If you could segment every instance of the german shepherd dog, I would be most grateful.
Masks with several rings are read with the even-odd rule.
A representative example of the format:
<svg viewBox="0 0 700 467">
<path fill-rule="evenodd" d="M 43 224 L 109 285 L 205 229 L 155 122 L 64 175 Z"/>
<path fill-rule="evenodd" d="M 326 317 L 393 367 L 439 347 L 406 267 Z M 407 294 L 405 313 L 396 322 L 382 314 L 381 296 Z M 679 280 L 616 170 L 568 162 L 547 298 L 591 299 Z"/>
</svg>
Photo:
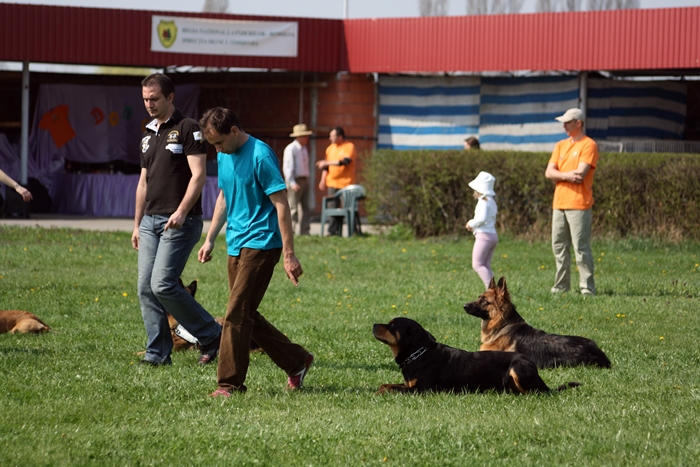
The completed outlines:
<svg viewBox="0 0 700 467">
<path fill-rule="evenodd" d="M 18 310 L 4 310 L 0 312 L 0 334 L 8 332 L 12 334 L 17 333 L 33 333 L 38 334 L 50 331 L 52 329 L 39 318 L 30 312 Z"/>
<path fill-rule="evenodd" d="M 443 392 L 481 392 L 491 390 L 521 394 L 534 393 L 549 393 L 550 389 L 541 378 L 534 362 L 524 355 L 511 352 L 469 352 L 438 343 L 432 335 L 414 320 L 399 317 L 393 319 L 387 324 L 373 324 L 373 336 L 390 347 L 396 362 L 401 369 L 404 379 L 404 384 L 382 384 L 376 393 L 399 392 L 420 393 L 428 391 Z M 558 390 L 580 385 L 572 382 L 560 386 Z"/>
<path fill-rule="evenodd" d="M 188 350 L 199 346 L 197 339 L 184 329 L 170 313 L 167 313 L 167 316 L 173 344 L 173 351 Z M 182 280 L 178 279 L 180 286 L 183 287 L 194 299 L 197 289 L 197 280 L 192 281 L 189 285 L 185 286 Z M 250 347 L 251 352 L 262 350 L 258 344 L 255 341 L 251 340 Z M 224 317 L 215 317 L 215 321 L 223 327 Z M 141 355 L 145 354 L 145 351 L 141 351 L 136 355 Z"/>
<path fill-rule="evenodd" d="M 528 325 L 518 313 L 510 298 L 506 283 L 505 277 L 501 277 L 497 285 L 492 278 L 488 289 L 475 301 L 463 305 L 466 313 L 482 319 L 481 328 L 481 351 L 503 351 L 518 352 L 526 355 L 535 362 L 538 368 L 550 368 L 560 366 L 592 365 L 604 368 L 611 368 L 611 362 L 594 341 L 583 337 L 551 334 Z"/>
<path fill-rule="evenodd" d="M 168 313 L 167 315 L 173 341 L 173 351 L 184 350 L 193 348 L 199 345 L 196 339 L 183 328 L 172 315 Z M 197 290 L 197 280 L 192 281 L 189 285 L 185 286 L 181 279 L 179 279 L 180 285 L 194 297 Z M 250 352 L 262 351 L 261 347 L 253 340 L 251 338 L 250 347 Z M 223 327 L 224 323 L 224 317 L 215 317 L 216 322 Z"/>
</svg>

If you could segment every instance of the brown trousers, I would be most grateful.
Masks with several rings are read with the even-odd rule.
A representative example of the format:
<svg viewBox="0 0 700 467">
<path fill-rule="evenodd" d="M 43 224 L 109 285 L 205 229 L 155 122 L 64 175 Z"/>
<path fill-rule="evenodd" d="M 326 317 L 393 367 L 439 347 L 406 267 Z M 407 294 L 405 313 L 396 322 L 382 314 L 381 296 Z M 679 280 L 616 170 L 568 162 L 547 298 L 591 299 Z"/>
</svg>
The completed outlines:
<svg viewBox="0 0 700 467">
<path fill-rule="evenodd" d="M 309 352 L 301 346 L 293 343 L 262 316 L 258 311 L 258 307 L 262 300 L 272 277 L 276 265 L 280 259 L 282 249 L 264 250 L 244 249 L 238 257 L 229 256 L 227 265 L 230 294 L 223 327 L 219 356 L 217 381 L 219 388 L 230 392 L 247 390 L 244 384 L 249 364 L 249 348 L 251 338 L 255 340 L 276 365 L 290 375 L 297 373 L 305 367 Z"/>
</svg>

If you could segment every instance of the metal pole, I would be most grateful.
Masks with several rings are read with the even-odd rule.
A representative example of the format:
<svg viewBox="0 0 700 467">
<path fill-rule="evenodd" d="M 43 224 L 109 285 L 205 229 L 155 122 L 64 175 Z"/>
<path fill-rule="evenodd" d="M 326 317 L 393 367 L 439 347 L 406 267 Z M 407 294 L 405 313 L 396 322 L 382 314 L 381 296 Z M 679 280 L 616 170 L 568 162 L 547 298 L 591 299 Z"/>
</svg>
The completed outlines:
<svg viewBox="0 0 700 467">
<path fill-rule="evenodd" d="M 344 14 L 343 18 L 347 20 L 349 17 L 349 0 L 344 0 Z"/>
<path fill-rule="evenodd" d="M 300 75 L 299 100 L 300 98 L 299 107 L 299 116 L 298 123 L 300 123 L 304 122 L 304 85 L 303 87 L 304 81 L 304 72 L 301 72 Z"/>
<path fill-rule="evenodd" d="M 309 154 L 310 164 L 309 187 L 310 191 L 309 202 L 312 212 L 314 212 L 316 204 L 316 181 L 315 179 L 316 169 L 315 165 L 317 157 L 317 139 L 316 141 L 317 131 L 315 133 L 309 140 Z M 318 87 L 312 86 L 310 93 L 310 128 L 316 128 L 318 121 L 318 114 L 317 110 L 318 102 Z M 313 82 L 318 84 L 318 73 L 313 73 Z"/>
<path fill-rule="evenodd" d="M 20 184 L 26 187 L 28 180 L 27 165 L 28 159 L 28 140 L 29 118 L 29 62 L 23 62 L 22 77 L 21 108 L 21 134 L 20 165 Z"/>
<path fill-rule="evenodd" d="M 587 117 L 587 112 L 588 90 L 588 72 L 580 72 L 580 83 L 579 94 L 580 108 L 584 115 L 584 117 Z"/>
</svg>

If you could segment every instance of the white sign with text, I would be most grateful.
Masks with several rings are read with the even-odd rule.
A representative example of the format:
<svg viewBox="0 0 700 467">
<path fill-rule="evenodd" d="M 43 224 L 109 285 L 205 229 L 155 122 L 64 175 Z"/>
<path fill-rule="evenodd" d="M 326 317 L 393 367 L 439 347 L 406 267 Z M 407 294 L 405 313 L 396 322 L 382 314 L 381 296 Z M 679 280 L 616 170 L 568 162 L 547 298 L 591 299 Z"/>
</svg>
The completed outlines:
<svg viewBox="0 0 700 467">
<path fill-rule="evenodd" d="M 222 20 L 152 15 L 152 34 L 151 51 L 158 52 L 208 54 L 206 55 L 230 55 L 284 57 L 296 57 L 298 50 L 298 22 L 288 22 Z"/>
</svg>

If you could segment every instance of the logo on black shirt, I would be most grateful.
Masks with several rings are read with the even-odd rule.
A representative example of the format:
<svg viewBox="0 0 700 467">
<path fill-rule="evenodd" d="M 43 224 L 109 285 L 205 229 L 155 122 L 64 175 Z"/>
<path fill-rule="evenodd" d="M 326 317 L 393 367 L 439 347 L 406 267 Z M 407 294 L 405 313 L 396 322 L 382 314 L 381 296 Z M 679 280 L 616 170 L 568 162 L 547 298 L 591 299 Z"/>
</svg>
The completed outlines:
<svg viewBox="0 0 700 467">
<path fill-rule="evenodd" d="M 175 130 L 173 130 L 168 133 L 167 138 L 167 142 L 170 143 L 175 143 L 179 142 L 179 131 Z"/>
<path fill-rule="evenodd" d="M 149 146 L 149 141 L 151 137 L 152 136 L 147 136 L 143 138 L 141 142 L 141 152 L 144 153 L 148 150 Z"/>
</svg>

